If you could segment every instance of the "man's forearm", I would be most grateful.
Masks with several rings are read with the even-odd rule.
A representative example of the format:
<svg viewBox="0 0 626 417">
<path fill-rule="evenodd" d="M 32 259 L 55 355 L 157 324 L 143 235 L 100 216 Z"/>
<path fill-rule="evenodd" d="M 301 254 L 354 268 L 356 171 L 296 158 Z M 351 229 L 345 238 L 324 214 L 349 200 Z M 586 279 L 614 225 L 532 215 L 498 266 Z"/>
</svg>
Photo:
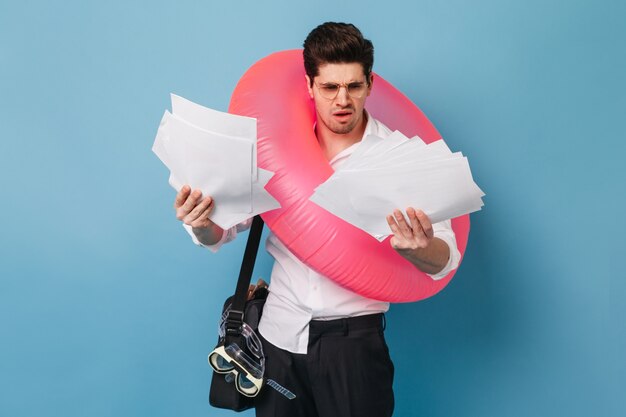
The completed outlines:
<svg viewBox="0 0 626 417">
<path fill-rule="evenodd" d="M 224 231 L 222 228 L 215 224 L 205 228 L 191 228 L 194 234 L 200 243 L 207 246 L 213 245 L 220 241 L 223 235 Z"/>
<path fill-rule="evenodd" d="M 445 267 L 448 262 L 450 254 L 450 250 L 448 244 L 444 241 L 435 237 L 426 248 L 406 249 L 398 250 L 398 253 L 408 260 L 419 269 L 425 273 L 433 275 L 438 273 Z"/>
</svg>

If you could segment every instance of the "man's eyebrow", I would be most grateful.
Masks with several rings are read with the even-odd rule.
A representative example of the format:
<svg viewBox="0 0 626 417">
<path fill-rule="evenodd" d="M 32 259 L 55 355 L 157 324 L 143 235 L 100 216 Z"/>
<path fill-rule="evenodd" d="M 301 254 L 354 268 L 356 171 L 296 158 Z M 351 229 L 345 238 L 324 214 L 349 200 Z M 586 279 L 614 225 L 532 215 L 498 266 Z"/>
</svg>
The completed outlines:
<svg viewBox="0 0 626 417">
<path fill-rule="evenodd" d="M 345 84 L 333 81 L 326 81 L 324 82 L 320 82 L 320 84 L 325 85 L 334 85 Z M 363 84 L 367 81 L 356 80 L 352 81 L 349 81 L 344 83 L 349 85 L 352 84 Z"/>
</svg>

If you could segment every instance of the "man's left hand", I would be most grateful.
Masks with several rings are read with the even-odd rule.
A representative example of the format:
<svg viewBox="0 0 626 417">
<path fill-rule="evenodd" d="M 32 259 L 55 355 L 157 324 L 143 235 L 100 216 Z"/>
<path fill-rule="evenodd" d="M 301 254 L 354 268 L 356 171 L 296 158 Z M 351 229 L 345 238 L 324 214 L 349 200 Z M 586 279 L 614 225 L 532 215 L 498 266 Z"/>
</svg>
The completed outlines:
<svg viewBox="0 0 626 417">
<path fill-rule="evenodd" d="M 393 233 L 391 240 L 391 246 L 398 252 L 414 251 L 417 249 L 424 249 L 429 245 L 433 238 L 434 234 L 431 222 L 428 216 L 422 211 L 409 207 L 406 211 L 408 221 L 400 210 L 396 209 L 392 215 L 387 215 L 387 221 Z"/>
<path fill-rule="evenodd" d="M 387 221 L 393 233 L 390 243 L 393 248 L 403 257 L 408 260 L 415 266 L 422 271 L 429 274 L 437 274 L 443 269 L 449 260 L 450 252 L 448 244 L 442 240 L 434 236 L 434 232 L 432 224 L 428 216 L 422 211 L 409 207 L 406 211 L 408 221 L 401 211 L 396 209 L 393 214 L 387 216 Z"/>
</svg>

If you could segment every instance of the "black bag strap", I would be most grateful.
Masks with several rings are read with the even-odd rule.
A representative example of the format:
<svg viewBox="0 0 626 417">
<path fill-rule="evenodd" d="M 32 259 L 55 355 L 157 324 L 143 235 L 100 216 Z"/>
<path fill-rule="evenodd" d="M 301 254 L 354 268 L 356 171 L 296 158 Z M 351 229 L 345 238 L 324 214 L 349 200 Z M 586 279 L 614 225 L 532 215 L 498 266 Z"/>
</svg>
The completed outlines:
<svg viewBox="0 0 626 417">
<path fill-rule="evenodd" d="M 253 219 L 245 250 L 235 293 L 233 297 L 231 308 L 226 319 L 226 339 L 237 339 L 241 333 L 241 328 L 244 317 L 244 310 L 247 299 L 247 296 L 252 275 L 257 254 L 264 223 L 261 217 L 257 214 Z"/>
</svg>

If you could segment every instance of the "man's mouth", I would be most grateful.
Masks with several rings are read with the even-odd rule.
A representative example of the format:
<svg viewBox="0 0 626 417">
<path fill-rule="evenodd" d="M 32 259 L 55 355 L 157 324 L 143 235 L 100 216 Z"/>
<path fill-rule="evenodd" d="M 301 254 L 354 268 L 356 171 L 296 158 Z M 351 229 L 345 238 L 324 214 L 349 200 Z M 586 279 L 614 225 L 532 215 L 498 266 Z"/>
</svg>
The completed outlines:
<svg viewBox="0 0 626 417">
<path fill-rule="evenodd" d="M 352 111 L 348 110 L 341 110 L 343 111 L 338 111 L 333 113 L 333 116 L 340 118 L 343 118 L 348 117 L 352 115 Z"/>
</svg>

